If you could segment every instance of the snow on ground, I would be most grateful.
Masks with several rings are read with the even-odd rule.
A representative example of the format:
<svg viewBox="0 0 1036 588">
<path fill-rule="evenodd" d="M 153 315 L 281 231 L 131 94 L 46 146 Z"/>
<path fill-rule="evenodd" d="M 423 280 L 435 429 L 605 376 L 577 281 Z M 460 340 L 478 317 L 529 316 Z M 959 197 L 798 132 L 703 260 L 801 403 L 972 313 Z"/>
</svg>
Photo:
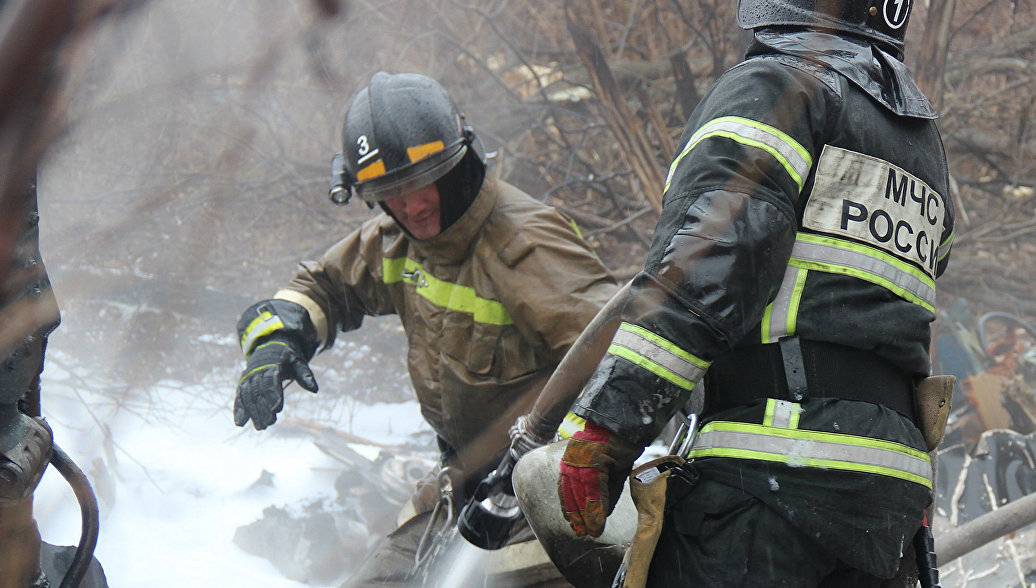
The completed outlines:
<svg viewBox="0 0 1036 588">
<path fill-rule="evenodd" d="M 77 380 L 51 362 L 43 374 L 43 411 L 54 431 L 55 441 L 91 477 L 101 508 L 101 529 L 96 553 L 112 588 L 208 586 L 285 588 L 303 586 L 282 576 L 269 561 L 243 552 L 231 542 L 237 527 L 259 519 L 265 506 L 298 504 L 312 498 L 334 495 L 333 480 L 343 466 L 317 449 L 309 437 L 277 435 L 275 427 L 262 432 L 234 427 L 231 412 L 234 373 L 227 375 L 226 381 L 192 386 L 165 383 L 148 392 L 152 401 L 137 402 L 105 395 L 101 386 L 72 384 Z M 80 511 L 71 490 L 54 468 L 49 468 L 35 496 L 35 515 L 45 542 L 61 545 L 77 545 L 81 526 Z M 424 428 L 416 403 L 349 407 L 354 434 L 382 443 L 398 442 L 400 433 Z M 249 489 L 264 470 L 274 474 L 274 486 Z M 310 393 L 289 388 L 288 413 L 293 412 L 292 400 Z"/>
</svg>

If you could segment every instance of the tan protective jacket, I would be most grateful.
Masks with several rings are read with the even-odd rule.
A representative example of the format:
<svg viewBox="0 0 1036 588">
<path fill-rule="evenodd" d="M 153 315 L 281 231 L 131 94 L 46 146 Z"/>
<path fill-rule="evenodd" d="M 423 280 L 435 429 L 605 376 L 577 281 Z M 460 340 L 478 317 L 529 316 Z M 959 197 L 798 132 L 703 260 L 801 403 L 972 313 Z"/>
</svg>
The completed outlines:
<svg viewBox="0 0 1036 588">
<path fill-rule="evenodd" d="M 507 446 L 507 430 L 516 417 L 528 411 L 547 378 L 583 328 L 617 290 L 617 283 L 566 217 L 506 183 L 487 177 L 482 189 L 466 213 L 438 237 L 422 241 L 410 238 L 388 214 L 379 214 L 327 251 L 318 262 L 303 262 L 295 279 L 277 296 L 306 306 L 325 347 L 332 344 L 336 330 L 347 331 L 360 327 L 364 315 L 398 314 L 408 339 L 408 368 L 424 416 L 441 439 L 458 451 L 475 446 L 482 448 L 481 461 Z M 462 469 L 471 472 L 486 464 L 460 461 Z"/>
</svg>

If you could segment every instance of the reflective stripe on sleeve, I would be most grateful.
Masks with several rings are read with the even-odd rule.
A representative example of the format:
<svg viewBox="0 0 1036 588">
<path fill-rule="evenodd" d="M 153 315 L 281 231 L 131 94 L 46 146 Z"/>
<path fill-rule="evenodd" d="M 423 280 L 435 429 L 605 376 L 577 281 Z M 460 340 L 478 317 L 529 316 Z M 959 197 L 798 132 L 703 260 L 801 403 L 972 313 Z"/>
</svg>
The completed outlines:
<svg viewBox="0 0 1036 588">
<path fill-rule="evenodd" d="M 258 315 L 248 326 L 244 331 L 240 344 L 242 350 L 246 356 L 250 355 L 257 340 L 274 332 L 286 328 L 280 317 L 267 310 L 261 310 Z"/>
<path fill-rule="evenodd" d="M 675 170 L 680 161 L 704 139 L 712 137 L 723 137 L 747 146 L 755 147 L 764 150 L 772 156 L 782 165 L 801 192 L 812 165 L 812 158 L 809 152 L 800 144 L 781 130 L 757 121 L 740 117 L 729 116 L 715 119 L 706 123 L 693 134 L 671 165 L 664 189 L 668 191 Z"/>
<path fill-rule="evenodd" d="M 932 488 L 932 468 L 927 454 L 898 443 L 858 436 L 725 421 L 715 421 L 706 425 L 698 435 L 694 447 L 688 454 L 688 458 L 738 458 L 783 463 L 789 466 L 850 471 L 880 475 L 906 480 Z"/>
<path fill-rule="evenodd" d="M 408 258 L 383 258 L 382 266 L 384 284 L 393 284 L 404 280 L 414 285 L 416 293 L 439 307 L 455 311 L 471 314 L 476 322 L 485 324 L 502 325 L 513 325 L 513 319 L 502 303 L 478 296 L 473 287 L 461 285 L 439 279 L 429 273 L 417 262 Z"/>
<path fill-rule="evenodd" d="M 789 265 L 786 269 L 782 283 L 773 302 L 766 307 L 761 325 L 761 335 L 762 343 L 775 343 L 782 337 L 794 335 L 796 328 L 798 311 L 808 270 Z"/>
<path fill-rule="evenodd" d="M 864 280 L 886 288 L 901 297 L 934 312 L 935 298 L 935 281 L 924 272 L 914 266 L 876 248 L 836 238 L 803 233 L 798 233 L 789 264 L 796 267 L 846 275 Z"/>
<path fill-rule="evenodd" d="M 623 322 L 619 327 L 607 352 L 625 359 L 661 378 L 687 390 L 693 389 L 711 363 L 701 359 L 685 351 L 666 339 L 639 326 Z"/>
<path fill-rule="evenodd" d="M 583 418 L 570 411 L 563 420 L 557 431 L 558 436 L 562 439 L 569 439 L 577 432 L 583 430 L 586 420 Z"/>
<path fill-rule="evenodd" d="M 950 251 L 956 234 L 951 232 L 943 242 L 939 246 L 936 253 L 937 260 L 941 261 L 948 255 Z"/>
</svg>

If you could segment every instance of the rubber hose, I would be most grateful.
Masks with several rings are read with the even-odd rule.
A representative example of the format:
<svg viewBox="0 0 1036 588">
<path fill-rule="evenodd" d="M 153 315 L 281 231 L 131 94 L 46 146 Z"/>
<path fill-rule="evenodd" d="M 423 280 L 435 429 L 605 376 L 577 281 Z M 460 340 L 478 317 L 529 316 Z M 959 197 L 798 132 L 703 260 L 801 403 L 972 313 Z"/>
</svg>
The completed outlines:
<svg viewBox="0 0 1036 588">
<path fill-rule="evenodd" d="M 82 519 L 81 537 L 72 561 L 61 583 L 59 588 L 78 588 L 89 569 L 98 538 L 99 526 L 99 513 L 97 501 L 88 479 L 82 471 L 64 451 L 54 443 L 51 463 L 70 485 L 79 503 Z"/>
</svg>

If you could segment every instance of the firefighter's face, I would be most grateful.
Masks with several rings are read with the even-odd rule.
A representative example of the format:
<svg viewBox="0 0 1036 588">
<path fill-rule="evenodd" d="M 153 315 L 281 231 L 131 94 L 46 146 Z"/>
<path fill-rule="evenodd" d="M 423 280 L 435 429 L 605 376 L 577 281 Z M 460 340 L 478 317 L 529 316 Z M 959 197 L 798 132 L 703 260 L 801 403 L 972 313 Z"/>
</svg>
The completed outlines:
<svg viewBox="0 0 1036 588">
<path fill-rule="evenodd" d="M 441 229 L 440 195 L 434 183 L 403 196 L 388 200 L 386 204 L 398 222 L 416 238 L 422 240 L 429 239 L 439 234 Z"/>
</svg>

